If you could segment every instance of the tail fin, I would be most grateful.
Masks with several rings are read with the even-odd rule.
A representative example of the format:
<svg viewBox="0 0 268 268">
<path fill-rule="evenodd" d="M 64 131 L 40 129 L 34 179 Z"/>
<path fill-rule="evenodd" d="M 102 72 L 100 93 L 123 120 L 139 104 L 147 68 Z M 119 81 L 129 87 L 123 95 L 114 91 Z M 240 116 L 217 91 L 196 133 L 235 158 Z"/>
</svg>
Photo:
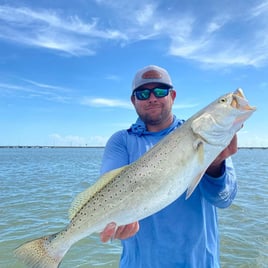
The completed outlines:
<svg viewBox="0 0 268 268">
<path fill-rule="evenodd" d="M 27 242 L 23 244 L 14 251 L 15 256 L 25 264 L 29 267 L 34 268 L 55 268 L 59 267 L 62 259 L 70 247 L 66 248 L 66 245 L 62 245 L 62 249 L 60 243 L 53 243 L 58 234 L 52 234 L 54 235 L 45 236 L 38 239 Z"/>
</svg>

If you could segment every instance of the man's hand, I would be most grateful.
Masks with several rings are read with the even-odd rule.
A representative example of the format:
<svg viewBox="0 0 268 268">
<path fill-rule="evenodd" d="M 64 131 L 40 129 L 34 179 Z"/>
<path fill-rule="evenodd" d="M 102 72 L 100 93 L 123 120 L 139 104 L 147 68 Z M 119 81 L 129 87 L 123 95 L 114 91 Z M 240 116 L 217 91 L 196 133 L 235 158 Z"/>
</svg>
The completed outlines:
<svg viewBox="0 0 268 268">
<path fill-rule="evenodd" d="M 139 228 L 139 224 L 140 223 L 136 222 L 126 225 L 117 227 L 116 223 L 112 222 L 111 224 L 110 222 L 100 234 L 100 238 L 102 242 L 106 242 L 110 240 L 111 239 L 125 239 L 130 237 L 134 235 L 138 232 Z"/>
<path fill-rule="evenodd" d="M 219 177 L 221 174 L 221 166 L 224 160 L 237 152 L 237 135 L 235 135 L 228 146 L 222 151 L 209 167 L 206 172 L 209 175 L 213 177 Z"/>
</svg>

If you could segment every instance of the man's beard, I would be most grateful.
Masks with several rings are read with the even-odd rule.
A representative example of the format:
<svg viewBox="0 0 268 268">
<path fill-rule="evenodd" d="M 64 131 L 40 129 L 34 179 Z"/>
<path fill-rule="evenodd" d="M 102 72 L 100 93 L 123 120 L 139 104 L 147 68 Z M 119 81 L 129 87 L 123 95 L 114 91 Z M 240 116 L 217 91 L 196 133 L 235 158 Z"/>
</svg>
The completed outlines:
<svg viewBox="0 0 268 268">
<path fill-rule="evenodd" d="M 142 114 L 144 115 L 139 114 L 139 116 L 143 122 L 147 125 L 158 125 L 165 121 L 169 118 L 170 111 L 166 110 L 163 110 L 162 112 L 157 115 L 153 115 L 149 113 Z"/>
</svg>

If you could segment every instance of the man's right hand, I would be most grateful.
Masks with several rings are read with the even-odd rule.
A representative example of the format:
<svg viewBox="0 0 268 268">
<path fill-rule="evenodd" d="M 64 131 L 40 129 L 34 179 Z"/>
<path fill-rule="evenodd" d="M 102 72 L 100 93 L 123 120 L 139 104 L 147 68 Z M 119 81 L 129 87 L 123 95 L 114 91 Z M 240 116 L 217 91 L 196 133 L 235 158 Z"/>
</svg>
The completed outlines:
<svg viewBox="0 0 268 268">
<path fill-rule="evenodd" d="M 100 234 L 100 238 L 102 242 L 106 242 L 110 240 L 111 239 L 126 239 L 134 235 L 138 232 L 139 228 L 139 223 L 137 222 L 117 227 L 116 223 L 112 222 L 111 224 L 110 222 Z"/>
</svg>

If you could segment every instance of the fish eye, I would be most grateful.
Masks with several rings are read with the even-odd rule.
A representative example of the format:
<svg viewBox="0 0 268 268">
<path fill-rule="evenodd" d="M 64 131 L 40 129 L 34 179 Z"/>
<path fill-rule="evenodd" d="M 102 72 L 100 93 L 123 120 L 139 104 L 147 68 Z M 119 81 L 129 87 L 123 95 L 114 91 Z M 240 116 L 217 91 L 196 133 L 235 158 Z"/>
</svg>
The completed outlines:
<svg viewBox="0 0 268 268">
<path fill-rule="evenodd" d="M 225 98 L 220 98 L 219 101 L 219 103 L 226 103 L 227 101 L 227 99 Z"/>
</svg>

